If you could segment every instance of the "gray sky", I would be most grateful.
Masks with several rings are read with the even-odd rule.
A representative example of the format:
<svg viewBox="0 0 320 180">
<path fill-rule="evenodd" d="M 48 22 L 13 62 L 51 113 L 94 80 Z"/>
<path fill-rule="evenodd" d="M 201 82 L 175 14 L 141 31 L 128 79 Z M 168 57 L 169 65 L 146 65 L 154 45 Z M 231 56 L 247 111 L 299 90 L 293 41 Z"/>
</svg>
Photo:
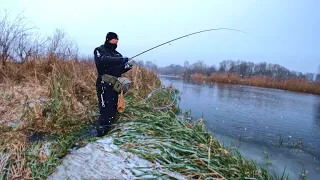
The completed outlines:
<svg viewBox="0 0 320 180">
<path fill-rule="evenodd" d="M 118 49 L 122 55 L 131 57 L 145 50 L 164 42 L 183 35 L 197 31 L 214 28 L 233 28 L 245 31 L 250 34 L 244 34 L 231 31 L 213 31 L 195 35 L 158 48 L 138 57 L 141 60 L 150 60 L 161 66 L 172 64 L 182 64 L 186 60 L 192 63 L 202 59 L 209 65 L 216 65 L 223 60 L 242 60 L 256 62 L 278 63 L 292 70 L 304 72 L 317 72 L 320 61 L 320 1 L 316 0 L 244 0 L 240 1 L 232 0 L 136 0 L 92 0 L 88 1 L 64 0 L 45 1 L 41 0 L 13 0 L 9 1 L 0 0 L 0 7 L 10 10 L 12 15 L 23 11 L 28 20 L 38 27 L 41 33 L 51 34 L 55 28 L 64 28 L 78 43 L 81 53 L 91 55 L 95 47 L 103 44 L 107 31 L 113 31 L 118 33 L 120 39 Z"/>
</svg>

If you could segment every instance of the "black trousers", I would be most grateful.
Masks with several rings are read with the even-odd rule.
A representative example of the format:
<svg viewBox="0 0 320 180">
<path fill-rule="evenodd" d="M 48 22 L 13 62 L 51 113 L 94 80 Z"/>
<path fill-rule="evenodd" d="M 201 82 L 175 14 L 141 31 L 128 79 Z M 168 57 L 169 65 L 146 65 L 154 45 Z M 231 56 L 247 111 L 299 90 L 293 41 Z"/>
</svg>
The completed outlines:
<svg viewBox="0 0 320 180">
<path fill-rule="evenodd" d="M 108 84 L 104 85 L 97 85 L 96 87 L 97 95 L 99 103 L 99 116 L 97 124 L 97 128 L 98 136 L 100 136 L 105 135 L 105 134 L 109 129 L 112 124 L 116 121 L 116 117 L 118 98 L 118 93 L 113 90 L 113 86 Z"/>
</svg>

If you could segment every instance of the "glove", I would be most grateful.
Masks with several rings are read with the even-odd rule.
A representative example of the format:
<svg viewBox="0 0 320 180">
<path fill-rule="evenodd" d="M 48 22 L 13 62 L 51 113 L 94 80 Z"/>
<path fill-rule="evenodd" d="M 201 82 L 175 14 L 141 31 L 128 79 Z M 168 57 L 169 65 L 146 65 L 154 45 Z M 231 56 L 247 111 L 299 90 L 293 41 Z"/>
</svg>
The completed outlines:
<svg viewBox="0 0 320 180">
<path fill-rule="evenodd" d="M 127 69 L 131 69 L 133 66 L 133 64 L 131 63 L 126 63 L 124 68 Z"/>
<path fill-rule="evenodd" d="M 124 64 L 131 60 L 131 58 L 125 57 L 123 57 L 122 64 Z"/>
</svg>

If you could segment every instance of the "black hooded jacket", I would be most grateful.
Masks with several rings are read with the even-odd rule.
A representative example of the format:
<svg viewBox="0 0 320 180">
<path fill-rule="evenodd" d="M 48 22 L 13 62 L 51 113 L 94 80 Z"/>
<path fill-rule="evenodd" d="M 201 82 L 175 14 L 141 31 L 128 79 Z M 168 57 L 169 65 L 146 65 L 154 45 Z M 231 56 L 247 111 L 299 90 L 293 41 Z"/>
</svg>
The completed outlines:
<svg viewBox="0 0 320 180">
<path fill-rule="evenodd" d="M 104 73 L 105 74 L 111 75 L 117 77 L 121 77 L 121 75 L 131 69 L 125 68 L 125 63 L 127 63 L 129 59 L 123 57 L 120 53 L 115 50 L 117 46 L 106 42 L 105 44 L 100 46 L 100 47 L 95 48 L 94 53 L 94 58 L 96 66 L 96 68 L 98 73 L 97 84 L 98 86 L 101 81 L 101 77 Z"/>
</svg>

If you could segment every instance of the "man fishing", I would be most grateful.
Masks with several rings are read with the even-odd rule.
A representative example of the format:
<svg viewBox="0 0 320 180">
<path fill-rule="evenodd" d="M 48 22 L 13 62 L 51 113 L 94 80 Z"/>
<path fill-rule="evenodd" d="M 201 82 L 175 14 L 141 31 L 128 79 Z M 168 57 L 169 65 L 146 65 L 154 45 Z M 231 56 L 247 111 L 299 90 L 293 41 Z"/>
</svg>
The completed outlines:
<svg viewBox="0 0 320 180">
<path fill-rule="evenodd" d="M 161 46 L 185 37 L 192 35 L 209 31 L 224 30 L 229 30 L 242 32 L 247 33 L 242 31 L 234 29 L 222 28 L 218 28 L 216 29 L 212 29 L 204 30 L 185 35 L 166 42 L 151 48 L 130 58 L 124 57 L 118 52 L 116 51 L 118 40 L 118 36 L 115 32 L 110 32 L 107 34 L 105 44 L 98 47 L 94 50 L 94 57 L 98 74 L 96 83 L 97 93 L 99 104 L 100 115 L 98 120 L 97 127 L 98 137 L 103 136 L 107 133 L 115 119 L 116 112 L 118 103 L 119 85 L 119 78 L 124 73 L 130 70 L 131 68 L 127 62 L 134 58 L 143 54 L 153 49 L 157 48 Z M 128 89 L 128 86 L 124 86 L 119 89 Z M 121 85 L 126 84 L 124 83 L 120 83 Z"/>
<path fill-rule="evenodd" d="M 113 32 L 109 32 L 106 37 L 105 43 L 99 47 L 95 48 L 94 53 L 94 58 L 98 75 L 96 81 L 96 90 L 98 98 L 99 104 L 99 109 L 100 113 L 97 124 L 97 136 L 99 137 L 103 136 L 110 130 L 111 126 L 115 121 L 118 102 L 118 97 L 119 93 L 114 90 L 115 83 L 120 76 L 124 73 L 130 70 L 132 67 L 127 65 L 127 62 L 131 60 L 131 58 L 123 57 L 120 53 L 116 51 L 117 45 L 119 39 L 117 34 Z"/>
</svg>

